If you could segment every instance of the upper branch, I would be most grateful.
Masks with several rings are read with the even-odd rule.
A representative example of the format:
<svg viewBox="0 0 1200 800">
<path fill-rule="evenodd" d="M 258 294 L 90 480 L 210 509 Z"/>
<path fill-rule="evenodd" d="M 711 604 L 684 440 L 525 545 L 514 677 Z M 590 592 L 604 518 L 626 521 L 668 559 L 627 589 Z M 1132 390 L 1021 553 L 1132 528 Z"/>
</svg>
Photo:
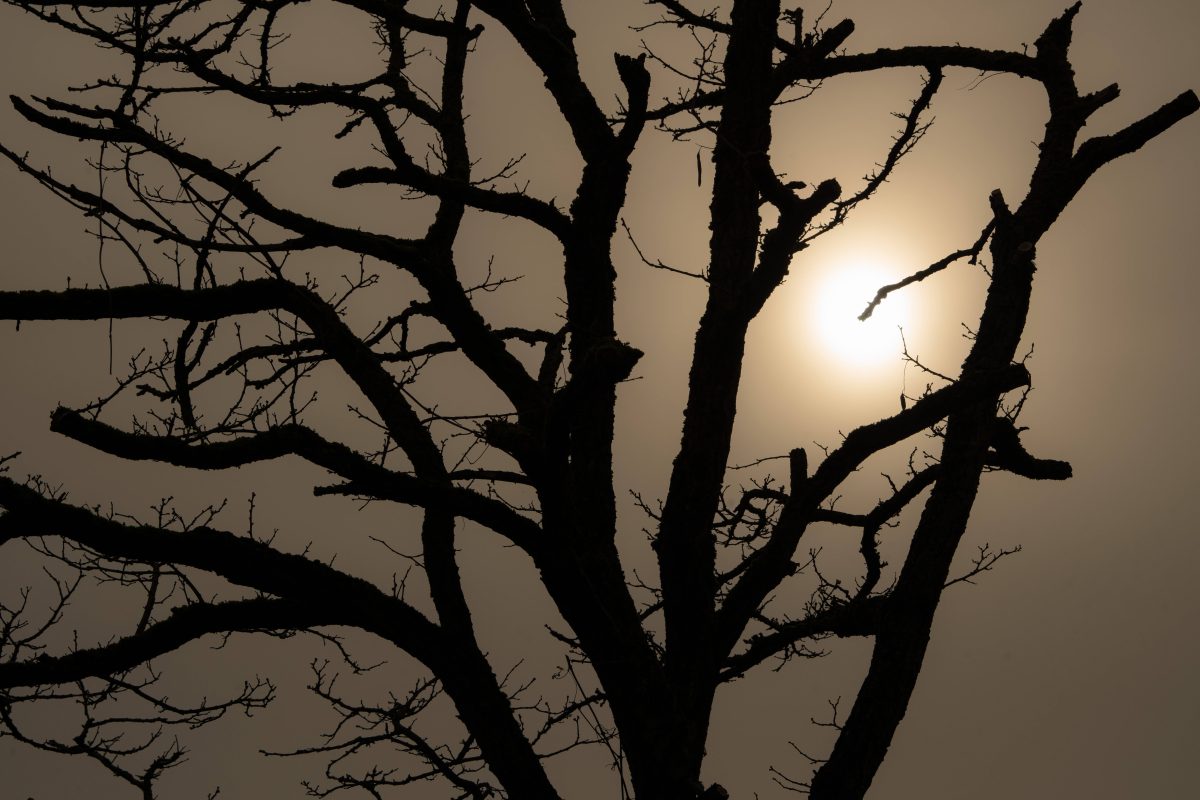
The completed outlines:
<svg viewBox="0 0 1200 800">
<path fill-rule="evenodd" d="M 195 238 L 160 216 L 157 220 L 138 216 L 96 193 L 85 190 L 73 184 L 67 184 L 54 178 L 48 171 L 31 166 L 27 158 L 0 144 L 0 153 L 21 171 L 29 175 L 60 198 L 88 214 L 101 217 L 110 216 L 136 230 L 147 233 L 159 239 L 174 242 L 196 250 L 205 249 L 209 251 L 249 253 L 255 254 L 298 251 L 318 246 L 318 242 L 303 235 L 276 242 L 261 242 L 257 241 L 233 242 L 219 241 L 211 237 Z"/>
<path fill-rule="evenodd" d="M 1016 52 L 987 50 L 957 45 L 943 46 L 915 46 L 893 49 L 881 49 L 865 53 L 834 55 L 818 60 L 784 60 L 777 65 L 771 80 L 771 89 L 777 99 L 798 83 L 817 81 L 835 76 L 895 68 L 922 68 L 928 70 L 956 67 L 976 69 L 982 72 L 1004 73 L 1038 80 L 1044 71 L 1033 56 Z M 649 119 L 665 119 L 678 113 L 721 106 L 725 101 L 725 89 L 718 89 L 699 93 L 682 101 L 664 104 L 648 112 Z"/>
<path fill-rule="evenodd" d="M 164 317 L 197 322 L 210 321 L 238 315 L 285 308 L 288 291 L 299 289 L 293 283 L 273 278 L 262 278 L 196 290 L 187 290 L 163 284 L 147 284 L 99 289 L 33 290 L 0 292 L 0 319 L 21 321 L 44 320 L 89 320 Z"/>
<path fill-rule="evenodd" d="M 361 167 L 342 170 L 333 179 L 333 186 L 340 188 L 376 183 L 402 185 L 435 196 L 460 202 L 477 209 L 503 215 L 526 219 L 540 226 L 561 240 L 566 236 L 570 225 L 570 217 L 550 203 L 521 192 L 503 192 L 472 184 L 455 181 L 431 173 L 413 164 L 396 167 Z"/>
<path fill-rule="evenodd" d="M 575 33 L 567 22 L 560 0 L 532 0 L 526 3 L 515 0 L 475 0 L 474 5 L 503 24 L 542 73 L 549 89 L 570 128 L 579 151 L 588 162 L 603 158 L 617 142 L 605 116 L 582 78 L 574 45 Z"/>
<path fill-rule="evenodd" d="M 18 112 L 28 120 L 46 129 L 63 135 L 92 141 L 129 144 L 141 147 L 180 169 L 188 171 L 226 191 L 249 211 L 267 221 L 328 246 L 336 246 L 418 272 L 423 268 L 426 254 L 420 243 L 386 235 L 347 228 L 310 217 L 274 204 L 246 178 L 222 168 L 208 160 L 184 151 L 180 146 L 164 140 L 141 127 L 130 119 L 115 112 L 89 109 L 48 99 L 43 101 L 47 107 L 82 117 L 104 121 L 108 125 L 94 125 L 40 111 L 16 96 L 11 96 L 11 101 Z"/>
</svg>

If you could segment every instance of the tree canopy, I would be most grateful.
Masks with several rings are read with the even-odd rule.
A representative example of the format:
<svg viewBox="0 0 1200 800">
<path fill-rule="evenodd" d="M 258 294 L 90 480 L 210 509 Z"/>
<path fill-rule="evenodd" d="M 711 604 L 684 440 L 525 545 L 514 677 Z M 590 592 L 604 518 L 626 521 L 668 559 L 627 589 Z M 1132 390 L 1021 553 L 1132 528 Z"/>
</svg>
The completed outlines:
<svg viewBox="0 0 1200 800">
<path fill-rule="evenodd" d="M 271 702 L 276 686 L 264 676 L 217 700 L 161 690 L 160 660 L 213 641 L 232 649 L 251 636 L 316 638 L 338 658 L 312 662 L 312 688 L 338 720 L 294 752 L 326 761 L 305 783 L 311 793 L 397 796 L 429 780 L 458 797 L 565 797 L 555 763 L 588 755 L 613 768 L 610 794 L 653 799 L 739 796 L 704 778 L 714 700 L 728 684 L 777 667 L 796 672 L 839 638 L 868 639 L 872 657 L 853 703 L 835 711 L 833 749 L 775 772 L 779 786 L 838 800 L 865 796 L 911 700 L 944 589 L 989 569 L 1010 550 L 982 549 L 962 574 L 952 571 L 981 484 L 991 473 L 1063 481 L 1071 465 L 1024 446 L 1021 415 L 1032 379 L 1022 346 L 1041 240 L 1100 168 L 1138 150 L 1200 108 L 1191 90 L 1106 135 L 1084 131 L 1093 114 L 1119 98 L 1117 85 L 1081 90 L 1069 54 L 1078 2 L 1050 21 L 1034 41 L 1001 51 L 944 43 L 852 52 L 855 23 L 773 2 L 738 0 L 715 10 L 655 0 L 641 52 L 614 53 L 608 83 L 597 87 L 581 66 L 587 33 L 572 26 L 573 6 L 552 0 L 464 0 L 451 4 L 357 0 L 336 4 L 359 20 L 365 41 L 335 76 L 316 76 L 287 39 L 307 3 L 192 0 L 74 4 L 7 0 L 46 23 L 97 43 L 119 66 L 71 95 L 10 98 L 16 113 L 48 134 L 81 142 L 87 168 L 77 174 L 0 143 L 8 162 L 80 212 L 96 237 L 102 284 L 0 292 L 0 319 L 40 323 L 144 321 L 125 365 L 96 400 L 52 410 L 51 431 L 116 458 L 215 472 L 280 460 L 308 462 L 313 471 L 278 473 L 346 511 L 369 515 L 385 580 L 322 553 L 367 546 L 334 530 L 303 531 L 313 551 L 235 523 L 221 501 L 187 514 L 167 500 L 146 520 L 120 505 L 80 506 L 52 476 L 18 477 L 15 457 L 0 461 L 0 548 L 45 565 L 55 598 L 43 608 L 26 592 L 0 597 L 0 727 L 26 746 L 92 759 L 147 798 L 186 752 L 186 731 Z M 862 317 L 945 270 L 971 264 L 987 276 L 986 296 L 960 369 L 947 375 L 904 351 L 920 389 L 905 388 L 893 412 L 863 421 L 827 447 L 785 441 L 747 466 L 730 462 L 742 376 L 752 324 L 821 238 L 848 227 L 929 131 L 930 110 L 950 71 L 1023 77 L 1044 90 L 1046 122 L 1025 190 L 975 198 L 981 217 L 957 250 L 877 292 Z M 635 340 L 622 327 L 619 280 L 631 270 L 655 269 L 702 297 L 683 402 L 668 424 L 681 430 L 661 498 L 634 493 L 615 466 L 621 416 L 642 413 L 619 402 L 656 342 Z M 853 186 L 822 172 L 819 152 L 799 168 L 779 143 L 798 134 L 779 121 L 850 76 L 901 69 L 922 78 L 872 171 Z M 652 139 L 695 154 L 695 173 L 678 191 L 704 192 L 710 237 L 700 264 L 665 263 L 637 243 L 648 222 L 626 219 L 640 154 Z M 545 641 L 526 666 L 497 661 L 476 622 L 484 590 L 463 576 L 462 558 L 483 539 L 502 542 L 538 580 Z M 572 143 L 556 172 L 562 195 L 523 179 L 523 157 L 496 144 L 512 133 L 534 154 L 554 131 Z M 110 628 L 87 642 L 67 635 L 66 611 L 76 597 L 116 594 Z M 466 91 L 492 37 L 505 37 L 522 59 L 488 97 Z M 861 468 L 885 456 L 897 465 L 880 497 L 847 511 L 838 500 Z M 366 699 L 340 691 L 339 673 L 370 679 L 376 657 L 403 662 L 408 678 Z M 74 737 L 39 736 L 25 714 L 64 701 L 82 710 Z M 831 525 L 858 560 L 822 562 L 808 540 Z M 509 113 L 511 131 L 483 129 L 473 121 L 473 101 Z M 528 252 L 527 264 L 494 264 L 488 249 L 503 236 Z M 550 100 L 554 120 L 524 117 L 526 95 Z M 303 178 L 338 190 L 309 196 Z M 638 259 L 614 255 L 627 239 Z M 814 117 L 806 126 L 855 123 Z"/>
</svg>

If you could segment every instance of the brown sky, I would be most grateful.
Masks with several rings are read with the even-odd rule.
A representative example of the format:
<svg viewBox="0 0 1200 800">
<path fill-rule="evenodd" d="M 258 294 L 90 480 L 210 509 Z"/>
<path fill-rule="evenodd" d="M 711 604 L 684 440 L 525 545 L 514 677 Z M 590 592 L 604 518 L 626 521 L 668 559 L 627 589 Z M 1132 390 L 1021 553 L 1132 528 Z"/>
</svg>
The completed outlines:
<svg viewBox="0 0 1200 800">
<path fill-rule="evenodd" d="M 1022 420 L 1032 452 L 1073 462 L 1076 477 L 1065 483 L 1035 483 L 996 474 L 985 480 L 963 555 L 984 543 L 1025 548 L 978 582 L 946 592 L 914 700 L 870 796 L 881 798 L 1182 798 L 1195 796 L 1195 762 L 1200 753 L 1200 648 L 1194 638 L 1200 603 L 1200 524 L 1195 517 L 1200 396 L 1198 369 L 1200 270 L 1193 241 L 1200 202 L 1200 128 L 1193 118 L 1098 175 L 1042 243 L 1028 338 L 1035 389 Z M 822 278 L 858 259 L 902 275 L 972 242 L 986 218 L 986 195 L 999 186 L 1013 199 L 1024 189 L 1045 102 L 1032 85 L 955 70 L 934 103 L 938 124 L 877 200 L 850 227 L 808 253 L 753 329 L 733 458 L 747 461 L 815 440 L 833 443 L 838 432 L 893 410 L 899 391 L 920 391 L 920 380 L 894 360 L 877 369 L 847 372 L 799 337 Z M 259 525 L 368 570 L 379 553 L 360 543 L 385 518 L 308 498 L 319 473 L 294 466 L 247 469 L 231 476 L 202 476 L 145 465 L 121 465 L 53 437 L 45 428 L 54 405 L 84 403 L 106 390 L 108 343 L 104 324 L 38 325 L 0 331 L 1 454 L 22 450 L 16 470 L 44 474 L 80 499 L 139 513 L 169 494 L 194 507 L 222 496 L 231 497 L 230 527 L 241 523 L 249 486 L 259 492 Z M 678 412 L 700 290 L 678 277 L 649 272 L 619 243 L 621 335 L 648 353 L 622 394 L 618 486 L 660 495 L 679 429 Z M 740 681 L 719 698 L 705 775 L 742 798 L 783 796 L 766 774 L 768 765 L 805 773 L 787 739 L 818 750 L 831 740 L 807 721 L 840 695 L 847 709 L 869 652 L 861 644 L 837 642 L 834 656 Z M 1200 6 L 1190 0 L 1087 0 L 1077 22 L 1073 58 L 1081 89 L 1119 82 L 1123 96 L 1092 123 L 1113 130 L 1200 83 Z M 774 148 L 793 176 L 810 181 L 835 175 L 851 186 L 881 155 L 897 111 L 915 94 L 918 76 L 900 74 L 832 82 L 815 99 L 780 112 Z M 547 197 L 574 166 L 539 81 L 493 27 L 483 38 L 466 99 L 479 133 L 475 151 L 495 161 L 529 150 L 524 176 Z M 181 108 L 178 128 L 196 148 L 228 155 L 277 140 L 290 149 L 272 183 L 302 205 L 377 227 L 403 225 L 385 193 L 359 192 L 347 200 L 322 187 L 355 151 L 325 147 L 337 121 L 314 116 L 292 128 L 239 128 L 235 110 L 195 114 Z M 829 15 L 858 23 L 848 48 L 952 42 L 1007 49 L 1032 41 L 1065 0 L 914 0 L 904 3 L 838 0 Z M 67 209 L 6 165 L 0 165 L 0 288 L 54 288 L 98 280 L 96 249 Z M 655 137 L 636 165 L 627 217 L 644 250 L 671 264 L 698 266 L 706 239 L 705 196 L 695 185 L 695 148 Z M 293 796 L 289 765 L 252 763 L 241 752 L 303 743 L 288 735 L 311 705 L 284 700 L 255 724 L 205 732 L 181 775 L 223 784 L 222 798 L 257 797 L 272 780 L 290 781 L 265 796 Z M 49 93 L 88 76 L 96 57 L 7 8 L 0 10 L 0 77 L 6 94 Z M 538 636 L 540 622 L 513 623 L 539 604 L 532 573 L 488 569 L 508 556 L 484 544 L 468 555 L 465 568 L 493 654 L 514 663 Z M 919 286 L 909 299 L 908 342 L 924 359 L 952 371 L 962 354 L 960 323 L 975 323 L 981 300 L 979 276 L 966 267 Z M 483 220 L 468 247 L 496 252 L 499 269 L 529 276 L 519 293 L 495 300 L 497 319 L 533 319 L 556 301 L 552 252 L 494 220 Z M 70 797 L 85 782 L 97 800 L 125 796 L 88 766 L 40 757 L 0 739 L 0 797 Z M 612 50 L 634 51 L 637 39 L 623 25 L 647 18 L 639 3 L 571 3 L 588 77 L 613 95 Z M 298 21 L 296 70 L 353 69 L 357 28 L 313 4 Z M 295 641 L 219 659 L 218 674 L 234 676 L 272 663 L 288 686 L 302 685 L 309 653 Z M 76 149 L 41 136 L 3 108 L 0 140 L 83 181 L 89 174 L 68 165 Z M 0 564 L 0 594 L 10 599 L 22 574 L 6 549 Z M 147 330 L 125 325 L 114 332 L 119 365 Z M 178 658 L 181 685 L 214 677 Z M 331 386 L 327 425 L 336 431 L 340 387 Z M 105 619 L 105 605 L 80 610 L 83 625 Z M 631 559 L 645 558 L 630 514 Z M 575 798 L 615 797 L 582 784 Z M 880 492 L 881 482 L 864 473 L 860 491 Z"/>
</svg>

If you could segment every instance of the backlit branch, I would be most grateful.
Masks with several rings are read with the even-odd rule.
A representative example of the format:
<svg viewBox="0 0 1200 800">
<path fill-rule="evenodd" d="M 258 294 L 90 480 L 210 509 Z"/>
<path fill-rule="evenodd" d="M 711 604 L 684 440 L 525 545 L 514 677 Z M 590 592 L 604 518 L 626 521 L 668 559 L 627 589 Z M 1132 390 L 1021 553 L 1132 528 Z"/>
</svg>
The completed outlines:
<svg viewBox="0 0 1200 800">
<path fill-rule="evenodd" d="M 847 217 L 854 208 L 873 196 L 880 187 L 888 181 L 901 159 L 911 151 L 923 137 L 932 123 L 920 124 L 921 117 L 929 108 L 942 82 L 943 75 L 941 67 L 930 67 L 921 92 L 912 102 L 910 110 L 906 114 L 894 113 L 896 117 L 904 120 L 904 126 L 894 138 L 887 154 L 875 171 L 866 176 L 864 187 L 852 196 L 834 203 L 832 218 L 817 227 L 803 241 L 808 242 L 844 223 Z"/>
<path fill-rule="evenodd" d="M 880 287 L 865 309 L 857 318 L 862 322 L 870 317 L 876 307 L 891 293 L 922 280 L 943 270 L 960 259 L 967 258 L 969 264 L 976 264 L 980 253 L 990 237 L 995 225 L 994 219 L 987 224 L 974 244 L 968 248 L 956 251 L 942 258 L 925 268 L 897 282 Z"/>
<path fill-rule="evenodd" d="M 195 249 L 203 248 L 211 251 L 255 254 L 300 251 L 318 246 L 316 241 L 304 235 L 276 242 L 235 242 L 196 238 L 179 229 L 171 221 L 156 214 L 157 220 L 138 216 L 96 193 L 85 190 L 73 184 L 66 184 L 56 179 L 48 172 L 31 165 L 27 157 L 18 154 L 0 144 L 0 154 L 58 196 L 82 211 L 102 217 L 112 217 L 134 229 L 152 235 L 158 240 L 174 242 Z"/>
<path fill-rule="evenodd" d="M 368 397 L 393 436 L 419 470 L 435 475 L 445 472 L 440 457 L 420 421 L 399 392 L 394 379 L 365 344 L 350 331 L 334 309 L 309 290 L 281 279 L 258 279 L 202 289 L 186 290 L 164 285 L 143 285 L 96 289 L 69 289 L 61 291 L 0 292 L 0 319 L 32 320 L 39 319 L 96 319 L 167 316 L 190 321 L 204 321 L 270 309 L 285 309 L 306 322 L 325 350 Z"/>
<path fill-rule="evenodd" d="M 59 656 L 41 656 L 30 661 L 0 663 L 0 690 L 75 682 L 91 677 L 105 677 L 123 673 L 208 635 L 261 630 L 299 630 L 319 625 L 339 624 L 347 621 L 327 608 L 280 599 L 260 597 L 219 603 L 186 605 L 172 610 L 166 619 L 151 625 L 141 632 L 98 647 L 81 649 Z"/>
<path fill-rule="evenodd" d="M 108 124 L 88 124 L 69 117 L 57 116 L 38 110 L 20 98 L 13 96 L 10 102 L 23 117 L 47 130 L 74 138 L 92 141 L 133 145 L 142 148 L 180 169 L 191 173 L 227 192 L 251 212 L 274 224 L 325 245 L 339 247 L 417 271 L 421 268 L 425 254 L 419 244 L 410 240 L 338 226 L 277 205 L 271 201 L 248 181 L 202 157 L 184 151 L 179 145 L 165 140 L 115 112 L 95 110 L 47 99 L 42 101 L 49 109 Z"/>
<path fill-rule="evenodd" d="M 140 320 L 121 329 L 163 341 L 130 357 L 127 370 L 93 402 L 52 412 L 51 431 L 118 458 L 212 471 L 251 465 L 284 481 L 304 461 L 328 473 L 313 494 L 352 497 L 393 518 L 376 540 L 418 573 L 387 588 L 254 536 L 239 536 L 217 528 L 218 502 L 184 517 L 165 499 L 150 520 L 68 504 L 65 492 L 39 479 L 11 480 L 0 457 L 0 545 L 50 567 L 48 603 L 30 613 L 32 588 L 0 606 L 0 726 L 35 747 L 93 758 L 149 799 L 161 771 L 183 760 L 182 744 L 121 741 L 142 723 L 185 724 L 208 716 L 152 694 L 155 659 L 217 634 L 309 632 L 336 648 L 355 674 L 364 671 L 330 627 L 348 628 L 422 671 L 411 687 L 375 700 L 355 700 L 320 661 L 312 689 L 337 715 L 326 739 L 294 752 L 326 759 L 325 780 L 306 785 L 316 797 L 351 791 L 377 798 L 431 777 L 443 778 L 457 796 L 559 800 L 543 762 L 587 744 L 612 764 L 622 797 L 721 799 L 724 788 L 699 785 L 719 686 L 766 665 L 812 656 L 838 636 L 871 638 L 872 663 L 848 718 L 830 723 L 838 742 L 808 786 L 816 800 L 862 800 L 910 700 L 938 605 L 984 475 L 997 470 L 1036 479 L 1066 479 L 1070 464 L 1030 454 L 1007 393 L 1031 381 L 1016 355 L 1024 335 L 1040 239 L 1099 167 L 1148 143 L 1200 107 L 1190 91 L 1110 136 L 1082 137 L 1090 115 L 1118 98 L 1116 85 L 1081 93 L 1068 58 L 1076 3 L 1020 53 L 945 45 L 846 53 L 855 23 L 826 24 L 776 0 L 736 0 L 711 11 L 688 0 L 650 0 L 664 16 L 637 32 L 678 30 L 695 48 L 682 55 L 654 43 L 596 64 L 564 0 L 455 0 L 442 6 L 391 0 L 334 0 L 360 37 L 342 64 L 354 77 L 308 82 L 288 75 L 323 65 L 286 41 L 310 7 L 296 0 L 223 4 L 203 0 L 7 3 L 122 60 L 124 67 L 77 87 L 86 100 L 12 99 L 15 110 L 38 131 L 85 143 L 98 189 L 0 145 L 0 155 L 93 222 L 104 288 L 0 292 L 0 321 Z M 921 397 L 902 396 L 899 411 L 855 427 L 811 469 L 802 447 L 775 457 L 788 474 L 773 477 L 759 458 L 740 488 L 728 482 L 754 322 L 811 242 L 880 191 L 925 132 L 945 71 L 959 68 L 1038 81 L 1050 109 L 1027 194 L 1010 206 L 998 190 L 990 195 L 991 220 L 974 243 L 875 293 L 862 319 L 890 294 L 989 250 L 989 286 L 961 373 L 934 374 Z M 650 120 L 678 139 L 697 134 L 697 188 L 709 187 L 706 260 L 695 272 L 707 294 L 695 333 L 680 437 L 662 504 L 639 496 L 659 574 L 648 575 L 623 534 L 621 465 L 644 445 L 618 423 L 618 392 L 656 341 L 629 341 L 628 292 L 612 245 L 623 215 L 641 206 L 647 154 L 634 154 Z M 781 170 L 782 105 L 802 100 L 840 75 L 912 68 L 927 77 L 859 189 L 817 175 L 810 185 Z M 529 674 L 499 671 L 468 599 L 487 602 L 502 561 L 459 560 L 480 525 L 519 547 L 554 624 L 549 646 L 567 648 L 567 698 L 523 699 Z M 97 645 L 51 650 L 83 585 L 121 592 L 130 617 Z M 523 157 L 497 151 L 491 125 L 514 125 L 549 155 L 564 130 L 570 165 L 551 177 L 566 206 L 522 186 Z M 209 96 L 235 135 L 221 146 L 244 147 L 263 133 L 303 147 L 224 157 L 166 129 L 212 111 Z M 930 453 L 914 446 L 904 475 L 860 507 L 839 504 L 860 470 L 927 433 Z M 61 742 L 27 736 L 14 706 L 58 699 L 79 708 L 79 738 Z M 814 523 L 850 557 L 850 578 L 798 553 Z M 526 60 L 543 101 L 535 118 L 503 119 L 524 109 L 521 69 L 487 61 L 489 51 Z M 487 296 L 517 279 L 491 267 L 523 258 L 538 275 L 505 303 Z M 414 719 L 421 711 L 454 714 L 465 729 L 447 744 Z M 311 209 L 372 198 L 378 234 L 347 204 L 324 216 Z M 348 390 L 349 421 L 369 434 L 361 446 L 331 413 Z M 986 571 L 1006 552 L 983 548 L 959 581 Z M 290 196 L 297 169 L 326 189 L 314 198 Z M 588 78 L 599 70 L 617 90 L 612 114 Z M 110 245 L 141 285 L 116 280 Z M 227 705 L 257 708 L 264 682 Z M 882 557 L 908 547 L 894 580 Z M 323 175 L 314 145 L 340 162 Z M 152 713 L 131 723 L 120 712 L 148 704 Z M 835 113 L 802 124 L 855 124 Z M 676 98 L 651 109 L 650 91 Z"/>
<path fill-rule="evenodd" d="M 5 511 L 5 528 L 22 536 L 59 536 L 78 543 L 105 557 L 152 563 L 171 563 L 207 571 L 234 583 L 303 605 L 315 597 L 340 619 L 403 644 L 415 657 L 429 659 L 438 636 L 432 624 L 413 608 L 368 583 L 305 557 L 279 552 L 266 543 L 205 527 L 183 532 L 170 532 L 146 526 L 130 526 L 41 494 L 0 475 L 0 505 Z"/>
<path fill-rule="evenodd" d="M 764 661 L 785 651 L 804 639 L 817 639 L 831 635 L 842 637 L 871 636 L 876 632 L 879 618 L 885 612 L 887 599 L 886 595 L 860 599 L 849 603 L 831 605 L 815 614 L 801 619 L 776 624 L 771 632 L 756 635 L 748 640 L 744 649 L 727 657 L 721 667 L 720 680 L 727 681 L 739 678 Z"/>
<path fill-rule="evenodd" d="M 1026 78 L 1039 79 L 1045 72 L 1033 56 L 1018 52 L 989 50 L 958 45 L 943 46 L 914 46 L 899 48 L 885 48 L 865 53 L 832 55 L 818 60 L 789 59 L 780 63 L 773 74 L 771 88 L 777 98 L 797 83 L 807 83 L 844 75 L 898 68 L 966 68 L 988 73 L 1003 73 Z M 679 113 L 720 106 L 726 100 L 724 88 L 700 93 L 676 103 L 667 103 L 647 113 L 651 119 L 664 119 Z"/>
<path fill-rule="evenodd" d="M 1029 382 L 1029 373 L 1021 364 L 1011 366 L 975 380 L 955 383 L 933 392 L 896 415 L 861 427 L 848 434 L 842 444 L 828 455 L 811 477 L 804 481 L 783 509 L 779 521 L 768 543 L 752 556 L 741 579 L 730 591 L 720 610 L 720 647 L 732 648 L 744 627 L 768 595 L 793 569 L 791 558 L 800 539 L 820 505 L 867 458 L 924 430 L 944 419 L 956 409 L 986 401 Z"/>
<path fill-rule="evenodd" d="M 324 439 L 311 429 L 295 424 L 283 425 L 221 441 L 187 442 L 178 437 L 128 433 L 65 408 L 58 408 L 52 416 L 50 429 L 102 451 L 130 460 L 154 460 L 185 467 L 209 470 L 221 470 L 293 454 L 351 481 L 353 493 L 461 515 L 499 533 L 529 552 L 537 548 L 541 533 L 537 525 L 496 500 L 469 489 L 393 471 L 371 461 L 343 444 Z"/>
</svg>

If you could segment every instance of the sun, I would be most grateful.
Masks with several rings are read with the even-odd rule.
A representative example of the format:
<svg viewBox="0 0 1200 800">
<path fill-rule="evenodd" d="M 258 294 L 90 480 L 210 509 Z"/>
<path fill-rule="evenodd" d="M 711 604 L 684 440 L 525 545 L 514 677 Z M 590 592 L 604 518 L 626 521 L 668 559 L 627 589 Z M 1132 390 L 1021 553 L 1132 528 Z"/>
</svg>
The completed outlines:
<svg viewBox="0 0 1200 800">
<path fill-rule="evenodd" d="M 894 292 L 875 308 L 867 320 L 858 319 L 880 288 L 896 280 L 882 269 L 871 264 L 850 262 L 829 270 L 827 276 L 815 284 L 806 316 L 814 326 L 810 332 L 819 343 L 819 350 L 833 361 L 860 368 L 876 366 L 899 359 L 902 349 L 901 329 L 906 321 L 907 305 L 903 291 Z"/>
</svg>

